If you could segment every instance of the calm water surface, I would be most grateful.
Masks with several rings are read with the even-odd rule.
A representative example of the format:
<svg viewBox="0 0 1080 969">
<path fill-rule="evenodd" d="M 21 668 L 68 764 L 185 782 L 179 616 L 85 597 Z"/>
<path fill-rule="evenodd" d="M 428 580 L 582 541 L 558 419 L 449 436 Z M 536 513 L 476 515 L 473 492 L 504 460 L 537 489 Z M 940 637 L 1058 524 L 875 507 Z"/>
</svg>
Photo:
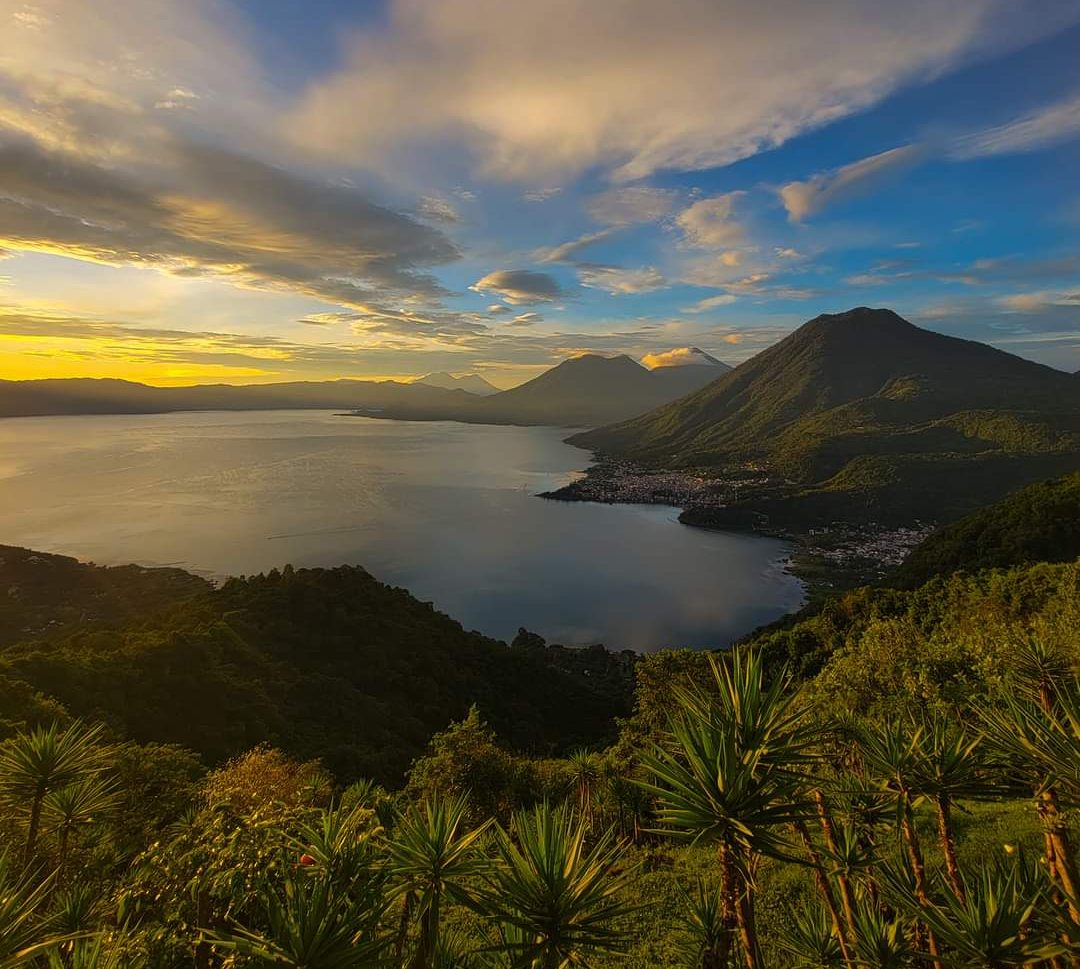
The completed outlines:
<svg viewBox="0 0 1080 969">
<path fill-rule="evenodd" d="M 175 565 L 213 576 L 258 572 L 290 562 L 298 567 L 360 564 L 384 581 L 402 586 L 471 627 L 505 640 L 523 625 L 554 641 L 646 649 L 719 645 L 799 605 L 802 587 L 780 567 L 786 547 L 769 539 L 707 532 L 678 525 L 676 509 L 652 506 L 612 506 L 546 501 L 533 495 L 564 483 L 587 464 L 588 454 L 563 443 L 563 429 L 389 422 L 303 411 L 0 419 L 0 544 L 21 545 L 109 564 Z"/>
</svg>

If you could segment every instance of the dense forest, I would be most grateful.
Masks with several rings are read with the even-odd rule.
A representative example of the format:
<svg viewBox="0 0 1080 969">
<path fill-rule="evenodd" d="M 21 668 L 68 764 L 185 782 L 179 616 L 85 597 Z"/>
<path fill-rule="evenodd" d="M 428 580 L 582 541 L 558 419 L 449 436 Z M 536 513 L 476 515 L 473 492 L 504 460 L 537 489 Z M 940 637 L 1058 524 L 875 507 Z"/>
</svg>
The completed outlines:
<svg viewBox="0 0 1080 969">
<path fill-rule="evenodd" d="M 3 644 L 0 701 L 6 739 L 0 747 L 0 966 L 99 967 L 480 967 L 663 966 L 944 967 L 1067 966 L 1080 955 L 1080 906 L 1074 809 L 1080 796 L 1080 556 L 1073 532 L 1028 528 L 1075 502 L 1075 479 L 1040 484 L 933 536 L 888 583 L 850 591 L 758 634 L 725 655 L 674 650 L 641 657 L 551 647 L 523 629 L 511 647 L 485 639 L 358 569 L 286 570 L 210 588 L 169 575 L 130 573 L 161 593 L 139 619 L 112 602 L 112 585 L 70 581 L 53 592 L 61 615 L 96 603 L 86 632 L 73 620 Z M 92 567 L 4 550 L 12 569 L 56 568 L 72 576 Z M 8 600 L 40 623 L 47 595 L 27 581 Z"/>
</svg>

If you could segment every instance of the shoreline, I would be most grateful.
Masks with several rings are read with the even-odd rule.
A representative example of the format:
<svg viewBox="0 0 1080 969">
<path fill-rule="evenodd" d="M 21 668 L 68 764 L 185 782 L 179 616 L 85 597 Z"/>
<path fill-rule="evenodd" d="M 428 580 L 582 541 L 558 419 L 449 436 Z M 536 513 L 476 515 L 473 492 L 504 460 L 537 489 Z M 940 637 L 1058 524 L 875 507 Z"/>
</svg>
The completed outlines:
<svg viewBox="0 0 1080 969">
<path fill-rule="evenodd" d="M 773 497 L 784 489 L 759 466 L 748 465 L 724 472 L 702 469 L 683 471 L 646 467 L 596 456 L 593 463 L 568 484 L 536 495 L 547 500 L 607 504 L 662 505 L 679 509 L 678 522 L 689 527 L 772 538 L 791 544 L 791 552 L 782 560 L 784 570 L 803 584 L 806 596 L 800 610 L 835 593 L 878 582 L 898 566 L 915 547 L 939 526 L 934 522 L 915 521 L 907 525 L 889 526 L 874 522 L 859 524 L 838 520 L 821 524 L 799 526 L 770 524 L 768 515 L 753 508 L 753 498 Z"/>
</svg>

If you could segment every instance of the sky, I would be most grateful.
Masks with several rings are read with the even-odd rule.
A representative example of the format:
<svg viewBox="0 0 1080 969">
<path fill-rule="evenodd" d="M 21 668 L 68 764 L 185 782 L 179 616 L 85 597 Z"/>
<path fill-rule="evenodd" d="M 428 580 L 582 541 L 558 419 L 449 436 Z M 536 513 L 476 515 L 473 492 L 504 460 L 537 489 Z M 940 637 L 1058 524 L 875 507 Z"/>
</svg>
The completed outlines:
<svg viewBox="0 0 1080 969">
<path fill-rule="evenodd" d="M 580 352 L 626 353 L 654 364 L 690 359 L 693 346 L 736 365 L 816 315 L 862 305 L 891 307 L 918 325 L 992 345 L 1063 370 L 1080 370 L 1080 0 L 518 0 L 93 0 L 0 0 L 0 378 L 117 377 L 157 384 L 411 377 L 433 371 L 476 372 L 505 388 Z"/>
</svg>

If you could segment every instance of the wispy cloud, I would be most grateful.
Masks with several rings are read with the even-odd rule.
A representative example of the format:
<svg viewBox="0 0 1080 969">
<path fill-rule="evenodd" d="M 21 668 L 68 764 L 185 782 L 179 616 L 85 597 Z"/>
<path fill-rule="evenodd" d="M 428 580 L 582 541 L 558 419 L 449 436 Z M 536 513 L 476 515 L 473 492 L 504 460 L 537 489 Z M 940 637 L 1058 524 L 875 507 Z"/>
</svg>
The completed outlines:
<svg viewBox="0 0 1080 969">
<path fill-rule="evenodd" d="M 630 294 L 650 292 L 664 287 L 668 282 L 659 270 L 651 266 L 636 268 L 582 264 L 578 270 L 579 278 L 583 286 L 600 289 L 612 294 Z"/>
<path fill-rule="evenodd" d="M 342 68 L 315 83 L 285 123 L 298 144 L 335 158 L 384 158 L 405 146 L 456 136 L 486 173 L 538 183 L 600 166 L 622 181 L 637 180 L 664 169 L 693 170 L 728 164 L 872 105 L 902 85 L 946 70 L 987 51 L 1025 43 L 1077 18 L 1071 3 L 1051 14 L 1031 0 L 973 0 L 945 4 L 935 0 L 763 4 L 752 0 L 667 0 L 625 0 L 617 4 L 565 0 L 554 17 L 549 4 L 535 0 L 493 6 L 489 0 L 398 0 L 381 26 L 356 33 Z"/>
<path fill-rule="evenodd" d="M 725 293 L 705 298 L 693 304 L 682 308 L 682 312 L 692 314 L 704 313 L 737 302 L 738 297 L 731 293 Z"/>
<path fill-rule="evenodd" d="M 609 238 L 616 232 L 618 228 L 608 228 L 599 231 L 585 234 L 577 238 L 551 248 L 539 250 L 536 254 L 537 262 L 550 263 L 573 262 L 578 253 L 591 246 Z"/>
<path fill-rule="evenodd" d="M 865 158 L 834 170 L 820 173 L 804 181 L 794 181 L 780 187 L 779 194 L 792 222 L 800 222 L 819 213 L 831 204 L 850 198 L 871 189 L 888 176 L 909 167 L 923 157 L 924 149 L 918 145 L 906 145 Z"/>
<path fill-rule="evenodd" d="M 672 211 L 678 197 L 677 193 L 671 190 L 647 186 L 631 186 L 612 189 L 594 196 L 587 200 L 585 208 L 589 216 L 596 221 L 607 225 L 620 226 L 660 221 Z"/>
<path fill-rule="evenodd" d="M 998 155 L 1030 152 L 1045 149 L 1080 137 L 1080 94 L 1073 94 L 1059 101 L 997 126 L 965 135 L 955 140 L 949 153 L 951 158 L 961 161 Z"/>
</svg>

